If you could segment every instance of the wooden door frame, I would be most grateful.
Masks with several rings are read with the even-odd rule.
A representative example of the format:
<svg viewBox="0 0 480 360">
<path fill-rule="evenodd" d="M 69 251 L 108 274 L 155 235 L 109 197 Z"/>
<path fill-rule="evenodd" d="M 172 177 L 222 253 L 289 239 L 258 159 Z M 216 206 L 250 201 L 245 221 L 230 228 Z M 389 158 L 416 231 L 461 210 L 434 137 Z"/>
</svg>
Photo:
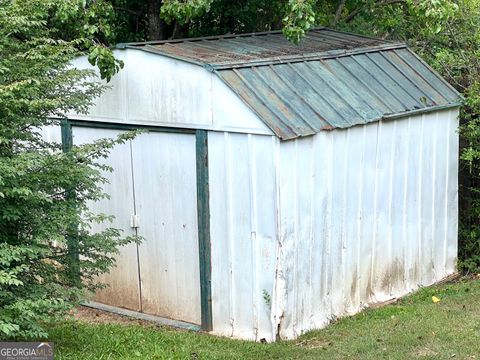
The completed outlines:
<svg viewBox="0 0 480 360">
<path fill-rule="evenodd" d="M 61 122 L 62 149 L 67 152 L 71 147 L 73 142 L 72 126 L 79 127 L 125 130 L 135 130 L 140 129 L 155 132 L 189 134 L 195 135 L 196 141 L 196 174 L 197 196 L 197 219 L 198 227 L 197 231 L 199 250 L 200 295 L 201 299 L 201 329 L 204 331 L 211 331 L 213 327 L 212 314 L 211 279 L 211 244 L 210 225 L 209 182 L 208 143 L 208 131 L 196 129 L 124 124 L 115 123 L 78 120 L 69 119 Z"/>
</svg>

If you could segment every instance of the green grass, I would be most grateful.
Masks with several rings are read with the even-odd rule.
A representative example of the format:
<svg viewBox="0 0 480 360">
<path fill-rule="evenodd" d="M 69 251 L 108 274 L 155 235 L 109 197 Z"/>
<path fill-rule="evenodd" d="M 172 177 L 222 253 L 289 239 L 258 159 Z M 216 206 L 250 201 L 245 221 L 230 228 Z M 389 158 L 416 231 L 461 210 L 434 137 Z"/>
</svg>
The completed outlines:
<svg viewBox="0 0 480 360">
<path fill-rule="evenodd" d="M 480 359 L 480 280 L 470 280 L 424 289 L 392 305 L 366 311 L 356 316 L 343 319 L 323 330 L 308 333 L 294 341 L 285 341 L 272 344 L 260 344 L 221 338 L 205 334 L 182 331 L 156 326 L 113 324 L 92 324 L 76 321 L 68 321 L 50 328 L 50 341 L 55 341 L 56 359 L 230 359 L 417 359 Z M 438 303 L 431 302 L 433 294 L 442 300 Z"/>
</svg>

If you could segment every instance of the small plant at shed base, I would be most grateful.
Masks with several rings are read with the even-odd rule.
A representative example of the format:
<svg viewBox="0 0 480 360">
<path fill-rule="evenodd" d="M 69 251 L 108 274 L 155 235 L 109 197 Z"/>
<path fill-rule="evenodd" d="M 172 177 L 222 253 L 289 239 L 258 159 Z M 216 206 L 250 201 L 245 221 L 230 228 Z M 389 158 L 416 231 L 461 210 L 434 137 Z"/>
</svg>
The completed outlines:
<svg viewBox="0 0 480 360">
<path fill-rule="evenodd" d="M 262 291 L 263 299 L 266 305 L 270 308 L 271 308 L 271 296 L 266 289 L 263 289 Z"/>
</svg>

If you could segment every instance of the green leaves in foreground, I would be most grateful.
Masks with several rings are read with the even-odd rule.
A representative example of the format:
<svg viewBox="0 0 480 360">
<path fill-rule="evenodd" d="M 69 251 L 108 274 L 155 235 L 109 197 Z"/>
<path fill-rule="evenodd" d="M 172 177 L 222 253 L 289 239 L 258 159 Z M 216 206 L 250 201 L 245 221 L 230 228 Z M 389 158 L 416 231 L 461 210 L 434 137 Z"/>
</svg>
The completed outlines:
<svg viewBox="0 0 480 360">
<path fill-rule="evenodd" d="M 287 13 L 283 20 L 284 29 L 283 30 L 284 35 L 291 41 L 297 45 L 305 35 L 306 31 L 313 27 L 315 23 L 315 15 L 314 6 L 316 2 L 315 0 L 288 0 Z"/>
<path fill-rule="evenodd" d="M 64 318 L 68 311 L 98 286 L 93 281 L 98 275 L 107 271 L 113 266 L 118 247 L 136 239 L 123 237 L 119 230 L 109 227 L 107 215 L 90 213 L 86 204 L 106 198 L 101 185 L 106 181 L 102 174 L 110 169 L 102 164 L 112 147 L 129 139 L 132 134 L 111 140 L 102 140 L 92 144 L 74 147 L 67 153 L 62 152 L 61 144 L 45 142 L 41 133 L 51 126 L 58 126 L 68 111 L 85 112 L 92 103 L 92 99 L 104 90 L 95 80 L 93 72 L 75 69 L 69 66 L 71 60 L 82 53 L 85 39 L 59 38 L 60 29 L 55 27 L 61 6 L 67 6 L 63 1 L 23 0 L 0 0 L 0 340 L 46 337 L 42 324 Z M 101 223 L 100 231 L 93 232 L 90 224 Z"/>
</svg>

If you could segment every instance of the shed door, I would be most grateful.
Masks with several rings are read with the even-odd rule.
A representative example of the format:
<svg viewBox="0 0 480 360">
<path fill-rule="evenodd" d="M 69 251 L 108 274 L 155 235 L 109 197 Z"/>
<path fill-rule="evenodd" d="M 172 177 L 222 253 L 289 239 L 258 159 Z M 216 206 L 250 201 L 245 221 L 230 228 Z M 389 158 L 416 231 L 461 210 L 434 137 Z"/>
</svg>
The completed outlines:
<svg viewBox="0 0 480 360">
<path fill-rule="evenodd" d="M 92 210 L 115 216 L 113 226 L 124 230 L 125 235 L 137 233 L 145 239 L 139 246 L 131 244 L 122 248 L 117 259 L 117 265 L 108 275 L 103 275 L 101 280 L 109 284 L 109 288 L 97 292 L 95 300 L 106 304 L 196 324 L 201 324 L 201 313 L 197 213 L 195 135 L 185 134 L 151 132 L 139 136 L 133 140 L 114 148 L 106 162 L 115 172 L 105 174 L 110 183 L 104 186 L 111 198 L 91 205 Z M 72 131 L 75 144 L 91 142 L 97 139 L 116 137 L 121 131 L 117 130 L 76 127 Z M 138 220 L 131 225 L 132 214 Z M 103 226 L 96 226 L 93 231 L 101 230 Z M 104 223 L 103 227 L 113 225 Z"/>
<path fill-rule="evenodd" d="M 142 308 L 143 312 L 185 321 L 197 324 L 201 324 L 200 288 L 197 213 L 195 135 L 189 134 L 163 133 L 156 132 L 141 135 L 132 142 L 132 152 L 136 209 L 139 219 L 138 234 L 146 239 L 139 247 L 139 256 Z"/>
<path fill-rule="evenodd" d="M 108 159 L 98 161 L 108 164 L 114 171 L 102 173 L 108 181 L 103 187 L 105 192 L 110 195 L 110 199 L 89 203 L 89 209 L 94 213 L 102 213 L 115 216 L 113 223 L 107 222 L 99 224 L 92 224 L 92 232 L 98 232 L 110 227 L 121 229 L 124 235 L 136 235 L 136 230 L 130 227 L 130 217 L 134 212 L 133 174 L 131 164 L 131 144 L 129 142 L 114 147 L 111 151 Z M 130 244 L 121 248 L 119 253 L 116 257 L 116 266 L 110 273 L 101 275 L 99 281 L 110 286 L 95 293 L 95 300 L 109 305 L 130 309 L 136 311 L 141 311 L 140 288 L 138 272 L 137 244 Z M 117 130 L 105 129 L 95 129 L 79 127 L 74 127 L 72 131 L 73 143 L 77 145 L 89 143 L 101 138 L 114 138 L 122 132 Z"/>
</svg>

